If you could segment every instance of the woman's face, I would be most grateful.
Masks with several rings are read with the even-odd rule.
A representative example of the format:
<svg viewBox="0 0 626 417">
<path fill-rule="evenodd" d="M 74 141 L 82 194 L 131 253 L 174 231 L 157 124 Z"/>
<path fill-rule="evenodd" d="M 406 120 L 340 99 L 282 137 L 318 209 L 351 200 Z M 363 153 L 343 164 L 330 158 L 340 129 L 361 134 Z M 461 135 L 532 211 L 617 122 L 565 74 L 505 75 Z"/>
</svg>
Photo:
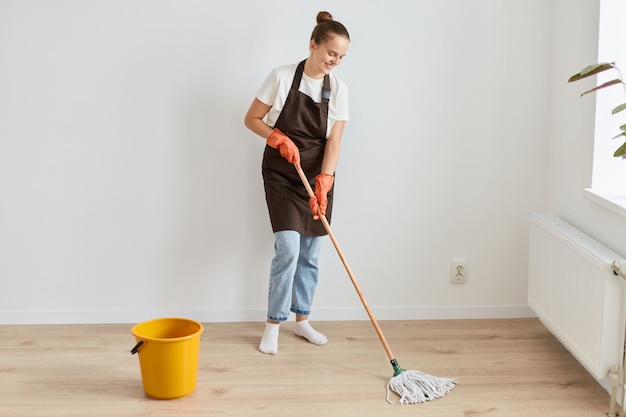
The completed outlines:
<svg viewBox="0 0 626 417">
<path fill-rule="evenodd" d="M 345 37 L 336 35 L 331 39 L 320 44 L 316 44 L 312 39 L 310 42 L 310 70 L 311 74 L 306 74 L 314 78 L 323 78 L 323 76 L 331 72 L 333 68 L 339 65 L 346 54 L 350 43 Z"/>
</svg>

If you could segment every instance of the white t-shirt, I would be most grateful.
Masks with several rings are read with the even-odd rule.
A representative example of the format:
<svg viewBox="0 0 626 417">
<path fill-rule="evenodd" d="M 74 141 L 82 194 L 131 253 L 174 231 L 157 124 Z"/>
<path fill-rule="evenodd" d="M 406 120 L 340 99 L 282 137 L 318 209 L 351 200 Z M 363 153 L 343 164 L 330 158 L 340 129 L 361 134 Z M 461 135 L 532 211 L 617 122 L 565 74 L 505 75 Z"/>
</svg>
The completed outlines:
<svg viewBox="0 0 626 417">
<path fill-rule="evenodd" d="M 266 122 L 270 127 L 274 126 L 283 108 L 289 92 L 298 64 L 292 64 L 273 69 L 262 84 L 257 94 L 256 98 L 265 104 L 272 106 L 266 117 Z M 349 121 L 348 86 L 331 72 L 330 77 L 331 96 L 329 100 L 329 106 L 327 130 L 327 137 L 335 121 Z M 299 89 L 302 92 L 313 99 L 317 103 L 321 102 L 321 98 L 323 79 L 316 80 L 303 73 Z"/>
</svg>

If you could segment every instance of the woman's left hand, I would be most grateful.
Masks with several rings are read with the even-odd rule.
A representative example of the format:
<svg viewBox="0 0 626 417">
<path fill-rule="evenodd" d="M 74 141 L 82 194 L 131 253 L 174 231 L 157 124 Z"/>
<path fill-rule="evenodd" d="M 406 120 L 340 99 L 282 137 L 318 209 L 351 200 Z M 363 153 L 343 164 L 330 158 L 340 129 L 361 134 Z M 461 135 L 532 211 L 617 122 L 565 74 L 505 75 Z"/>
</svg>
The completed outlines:
<svg viewBox="0 0 626 417">
<path fill-rule="evenodd" d="M 329 174 L 320 174 L 315 177 L 315 188 L 314 197 L 309 198 L 309 204 L 312 211 L 314 220 L 319 220 L 320 215 L 326 215 L 327 203 L 328 205 L 327 195 L 334 183 L 334 176 Z"/>
</svg>

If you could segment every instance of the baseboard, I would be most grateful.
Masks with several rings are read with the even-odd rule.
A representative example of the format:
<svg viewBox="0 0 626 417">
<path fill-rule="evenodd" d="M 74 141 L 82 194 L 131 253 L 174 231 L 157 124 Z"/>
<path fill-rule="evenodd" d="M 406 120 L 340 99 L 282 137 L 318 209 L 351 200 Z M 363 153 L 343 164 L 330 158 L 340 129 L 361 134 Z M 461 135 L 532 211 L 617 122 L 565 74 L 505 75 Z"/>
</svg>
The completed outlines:
<svg viewBox="0 0 626 417">
<path fill-rule="evenodd" d="M 261 321 L 265 320 L 265 309 L 215 310 L 181 310 L 125 311 L 0 311 L 0 324 L 5 325 L 28 324 L 79 324 L 102 323 L 137 323 L 159 317 L 187 317 L 203 322 L 240 322 Z M 391 307 L 371 308 L 377 320 L 414 320 L 437 319 L 474 319 L 535 317 L 534 312 L 526 305 L 515 305 L 511 306 L 467 306 L 445 307 Z M 310 317 L 311 321 L 328 321 L 369 320 L 364 308 L 355 308 L 317 307 Z"/>
<path fill-rule="evenodd" d="M 520 305 L 516 306 L 446 306 L 439 307 L 435 306 L 419 307 L 381 307 L 372 309 L 377 320 L 419 320 L 442 319 L 478 319 L 501 318 L 517 318 L 536 317 L 535 313 L 526 305 Z M 318 308 L 311 316 L 312 320 L 324 321 L 347 320 L 369 320 L 366 311 L 362 308 L 341 309 L 335 308 L 330 309 Z"/>
</svg>

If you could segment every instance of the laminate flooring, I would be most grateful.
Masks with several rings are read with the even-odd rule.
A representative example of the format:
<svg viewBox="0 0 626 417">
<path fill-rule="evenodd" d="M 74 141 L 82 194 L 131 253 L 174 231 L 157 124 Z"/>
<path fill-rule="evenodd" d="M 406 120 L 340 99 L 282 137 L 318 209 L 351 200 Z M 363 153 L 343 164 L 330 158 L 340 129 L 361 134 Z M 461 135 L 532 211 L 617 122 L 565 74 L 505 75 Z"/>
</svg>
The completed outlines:
<svg viewBox="0 0 626 417">
<path fill-rule="evenodd" d="M 293 334 L 293 322 L 282 323 L 278 355 L 264 355 L 257 350 L 264 326 L 262 322 L 232 323 L 206 323 L 201 339 L 200 359 L 196 390 L 188 396 L 173 400 L 155 400 L 144 395 L 137 355 L 129 354 L 135 340 L 130 333 L 133 324 L 53 325 L 0 325 L 0 417 L 99 416 L 158 417 L 187 416 L 339 416 L 504 417 L 605 417 L 609 406 L 609 395 L 535 318 L 518 319 L 381 321 L 380 325 L 396 358 L 404 369 L 417 370 L 437 376 L 458 378 L 458 384 L 448 395 L 436 400 L 414 405 L 399 405 L 395 394 L 391 395 L 392 405 L 386 402 L 386 385 L 394 372 L 370 321 L 337 321 L 311 322 L 317 329 L 328 336 L 329 344 L 318 347 Z"/>
</svg>

